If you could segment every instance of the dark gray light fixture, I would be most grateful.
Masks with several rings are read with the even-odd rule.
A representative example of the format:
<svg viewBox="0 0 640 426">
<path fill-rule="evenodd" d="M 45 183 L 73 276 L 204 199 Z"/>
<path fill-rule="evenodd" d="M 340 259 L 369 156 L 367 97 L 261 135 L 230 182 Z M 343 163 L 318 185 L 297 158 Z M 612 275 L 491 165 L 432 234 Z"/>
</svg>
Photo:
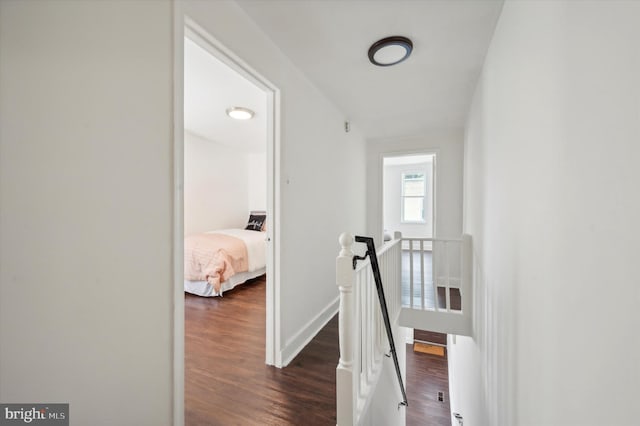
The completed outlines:
<svg viewBox="0 0 640 426">
<path fill-rule="evenodd" d="M 380 66 L 391 66 L 399 63 L 407 59 L 410 55 L 413 48 L 413 44 L 411 40 L 402 36 L 390 36 L 382 39 L 376 42 L 369 48 L 368 53 L 369 60 L 375 65 Z"/>
</svg>

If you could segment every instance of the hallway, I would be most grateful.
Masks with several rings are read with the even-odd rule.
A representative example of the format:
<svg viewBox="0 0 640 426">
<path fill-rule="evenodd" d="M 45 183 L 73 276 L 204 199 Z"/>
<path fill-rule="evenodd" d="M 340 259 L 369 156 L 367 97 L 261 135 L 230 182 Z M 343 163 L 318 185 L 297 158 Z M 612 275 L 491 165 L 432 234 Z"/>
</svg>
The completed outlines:
<svg viewBox="0 0 640 426">
<path fill-rule="evenodd" d="M 284 370 L 264 365 L 265 293 L 265 278 L 261 277 L 226 293 L 222 298 L 206 298 L 185 294 L 185 424 L 189 426 L 200 425 L 336 425 L 335 385 L 335 369 L 339 360 L 337 314 L 292 362 Z M 447 363 L 445 358 L 415 352 L 407 347 L 407 386 L 409 401 L 407 412 L 407 426 L 442 426 L 448 411 Z M 437 402 L 437 390 L 446 389 L 445 404 Z"/>
</svg>

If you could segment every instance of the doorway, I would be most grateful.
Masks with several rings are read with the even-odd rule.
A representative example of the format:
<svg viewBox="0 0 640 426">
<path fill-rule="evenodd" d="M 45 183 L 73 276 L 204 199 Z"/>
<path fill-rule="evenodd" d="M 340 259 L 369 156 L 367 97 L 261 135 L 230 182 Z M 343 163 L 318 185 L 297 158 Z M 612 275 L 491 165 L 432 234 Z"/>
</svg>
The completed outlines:
<svg viewBox="0 0 640 426">
<path fill-rule="evenodd" d="M 185 16 L 184 37 L 195 43 L 240 76 L 247 80 L 264 93 L 266 101 L 264 112 L 266 117 L 265 153 L 266 189 L 266 206 L 267 224 L 265 232 L 265 238 L 267 242 L 266 261 L 266 327 L 265 364 L 281 367 L 281 353 L 276 349 L 280 347 L 279 318 L 278 302 L 279 298 L 279 206 L 279 163 L 280 159 L 278 118 L 279 114 L 280 96 L 278 88 L 266 79 L 189 18 Z M 250 160 L 253 164 L 260 161 L 260 157 L 252 156 Z M 180 148 L 184 157 L 184 141 Z M 181 278 L 179 284 L 181 291 L 183 283 Z M 182 175 L 182 186 L 184 183 L 184 169 Z"/>
<path fill-rule="evenodd" d="M 420 153 L 385 155 L 383 159 L 383 177 L 382 216 L 383 232 L 386 239 L 395 232 L 401 232 L 404 237 L 421 238 L 435 238 L 435 199 L 436 155 L 433 151 L 426 153 Z"/>
<path fill-rule="evenodd" d="M 436 217 L 436 182 L 437 152 L 433 151 L 385 154 L 382 158 L 382 221 L 385 240 L 398 230 L 406 238 L 437 238 Z M 418 330 L 408 329 L 406 353 L 407 394 L 411 402 L 407 409 L 406 420 L 407 425 L 431 424 L 436 425 L 450 425 L 449 386 L 448 381 L 448 361 L 446 345 L 446 335 Z M 427 241 L 416 242 L 410 251 L 409 241 L 404 241 L 402 249 L 403 278 L 402 303 L 407 306 L 411 297 L 415 306 L 421 305 L 421 295 L 410 294 L 408 281 L 410 257 L 415 265 L 423 265 L 415 269 L 414 282 L 420 282 L 419 276 L 432 277 L 432 243 Z M 427 297 L 426 305 L 432 305 L 438 302 L 433 297 L 430 303 Z"/>
<path fill-rule="evenodd" d="M 174 330 L 173 334 L 174 356 L 174 421 L 176 425 L 184 424 L 185 334 L 185 296 L 183 267 L 184 257 L 185 218 L 184 213 L 184 162 L 185 158 L 184 91 L 184 44 L 186 38 L 204 50 L 261 90 L 265 97 L 264 117 L 266 122 L 265 142 L 266 148 L 263 156 L 253 156 L 250 160 L 254 165 L 261 162 L 266 177 L 265 206 L 267 221 L 265 232 L 266 249 L 265 320 L 265 331 L 264 364 L 282 367 L 282 358 L 280 349 L 279 282 L 279 261 L 280 257 L 279 238 L 280 213 L 279 176 L 280 150 L 279 136 L 280 94 L 279 89 L 258 73 L 190 19 L 180 13 L 180 19 L 175 20 L 174 44 L 176 52 L 174 66 L 174 123 L 174 220 L 173 224 L 174 234 Z"/>
</svg>

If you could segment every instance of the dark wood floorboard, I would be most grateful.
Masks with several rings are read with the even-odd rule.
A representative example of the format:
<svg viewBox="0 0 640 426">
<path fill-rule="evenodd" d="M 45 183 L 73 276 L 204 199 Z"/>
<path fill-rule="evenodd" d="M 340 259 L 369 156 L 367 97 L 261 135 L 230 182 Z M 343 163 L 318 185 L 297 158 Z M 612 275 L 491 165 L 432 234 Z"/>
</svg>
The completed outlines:
<svg viewBox="0 0 640 426">
<path fill-rule="evenodd" d="M 447 358 L 413 351 L 412 345 L 407 345 L 406 349 L 407 357 L 407 391 L 409 403 L 407 409 L 406 426 L 451 426 L 448 380 L 448 369 Z M 438 401 L 438 392 L 443 392 L 443 402 Z"/>
<path fill-rule="evenodd" d="M 335 390 L 335 370 L 339 357 L 337 315 L 287 367 L 281 370 L 264 364 L 265 332 L 265 279 L 261 277 L 224 294 L 224 298 L 204 298 L 187 294 L 185 300 L 185 425 L 336 425 Z"/>
<path fill-rule="evenodd" d="M 419 341 L 434 343 L 442 345 L 446 345 L 447 341 L 447 334 L 443 333 L 414 329 L 414 340 L 421 340 Z"/>
<path fill-rule="evenodd" d="M 226 293 L 223 298 L 206 298 L 185 294 L 185 422 L 186 426 L 211 425 L 336 425 L 335 387 L 335 370 L 339 357 L 337 316 L 333 318 L 297 357 L 284 370 L 264 365 L 265 325 L 265 279 L 261 277 Z M 407 425 L 448 425 L 449 415 L 447 370 L 445 358 L 414 352 L 409 344 L 407 348 L 407 390 L 410 403 L 407 412 Z M 437 391 L 444 391 L 445 403 L 437 402 Z"/>
</svg>

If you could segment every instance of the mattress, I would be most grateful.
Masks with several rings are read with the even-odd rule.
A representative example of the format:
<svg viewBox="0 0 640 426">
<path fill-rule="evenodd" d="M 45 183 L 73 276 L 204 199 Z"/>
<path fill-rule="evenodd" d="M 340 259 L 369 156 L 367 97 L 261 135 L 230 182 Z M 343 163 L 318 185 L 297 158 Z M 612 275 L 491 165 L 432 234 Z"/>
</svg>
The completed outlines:
<svg viewBox="0 0 640 426">
<path fill-rule="evenodd" d="M 224 281 L 220 283 L 220 292 L 216 291 L 213 285 L 206 280 L 198 281 L 184 279 L 184 285 L 185 291 L 189 293 L 205 297 L 220 296 L 225 292 L 240 284 L 264 274 L 266 271 L 266 234 L 262 232 L 240 229 L 227 229 L 207 232 L 204 234 L 221 234 L 240 239 L 246 247 L 247 259 L 247 270 L 230 276 Z"/>
</svg>

